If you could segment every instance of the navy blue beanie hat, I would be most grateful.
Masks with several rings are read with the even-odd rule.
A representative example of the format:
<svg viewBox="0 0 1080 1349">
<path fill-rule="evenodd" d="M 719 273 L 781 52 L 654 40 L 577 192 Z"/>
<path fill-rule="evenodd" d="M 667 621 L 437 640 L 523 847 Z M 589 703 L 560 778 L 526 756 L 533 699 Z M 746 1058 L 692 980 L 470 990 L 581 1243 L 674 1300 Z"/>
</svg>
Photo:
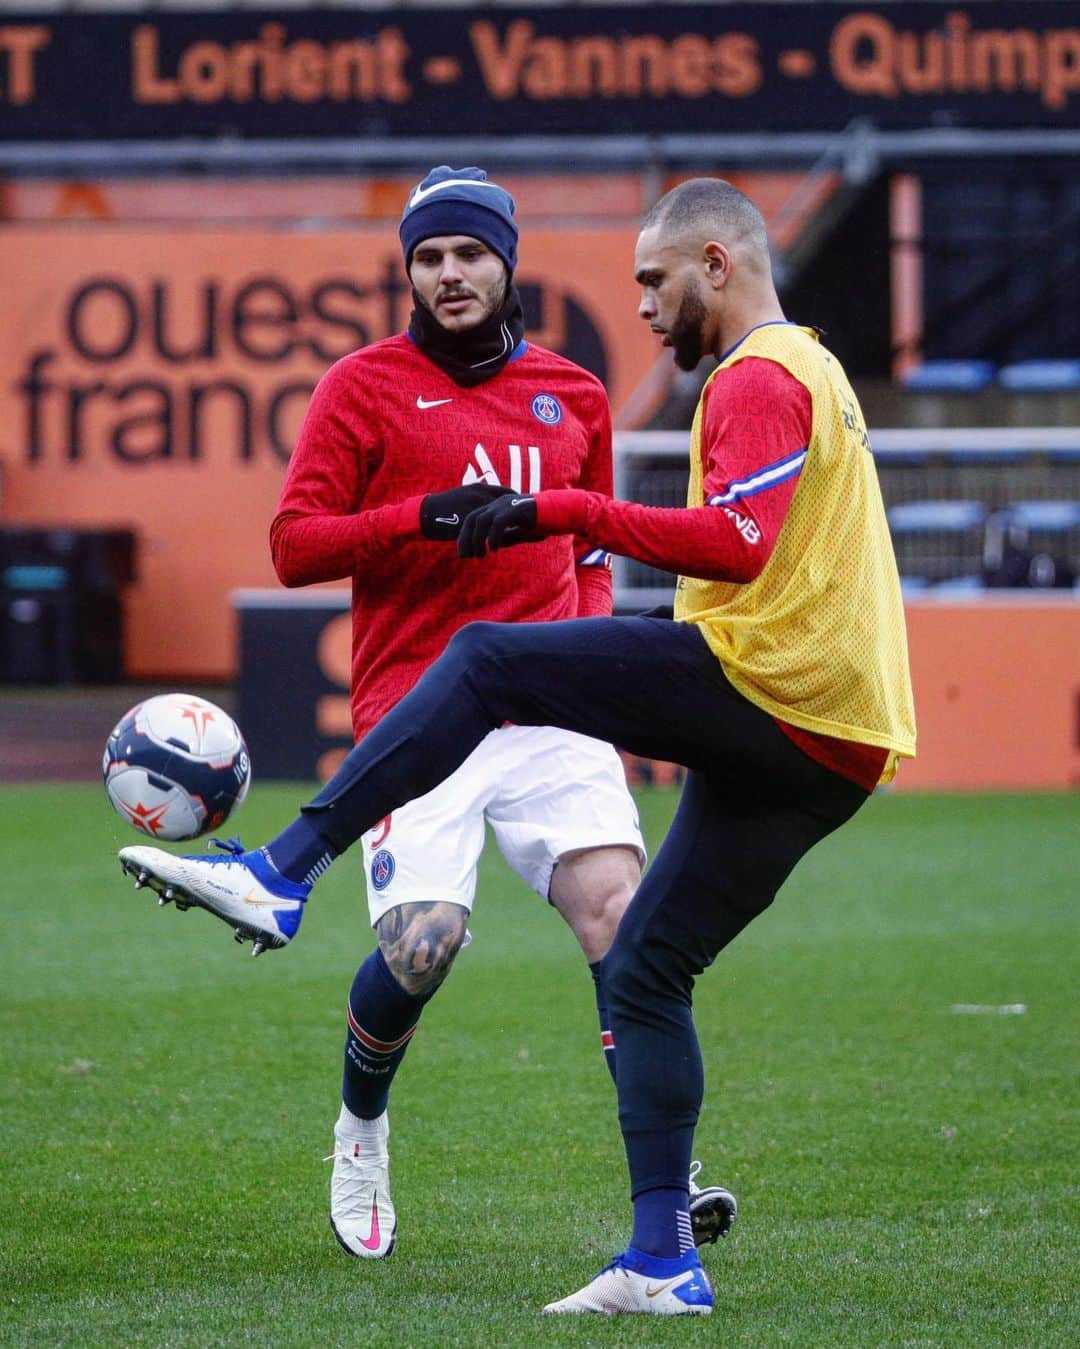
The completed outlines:
<svg viewBox="0 0 1080 1349">
<path fill-rule="evenodd" d="M 501 257 L 512 276 L 516 268 L 518 229 L 514 218 L 515 204 L 511 195 L 495 183 L 488 181 L 485 171 L 476 167 L 456 169 L 443 165 L 433 169 L 411 192 L 404 208 L 399 230 L 407 271 L 410 267 L 414 250 L 422 240 L 435 236 L 463 235 L 479 239 Z"/>
</svg>

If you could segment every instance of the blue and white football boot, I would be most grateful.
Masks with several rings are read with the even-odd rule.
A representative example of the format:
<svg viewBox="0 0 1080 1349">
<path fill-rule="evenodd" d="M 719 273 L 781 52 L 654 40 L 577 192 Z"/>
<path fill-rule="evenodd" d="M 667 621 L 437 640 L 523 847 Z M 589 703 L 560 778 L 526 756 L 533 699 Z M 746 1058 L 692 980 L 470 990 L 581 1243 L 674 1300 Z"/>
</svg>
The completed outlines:
<svg viewBox="0 0 1080 1349">
<path fill-rule="evenodd" d="M 649 1255 L 631 1247 L 619 1255 L 588 1284 L 576 1293 L 543 1307 L 544 1314 L 571 1314 L 594 1313 L 606 1315 L 637 1313 L 667 1315 L 710 1315 L 714 1304 L 712 1289 L 695 1247 L 677 1258 L 666 1259 Z"/>
<path fill-rule="evenodd" d="M 232 927 L 236 941 L 252 940 L 255 957 L 267 949 L 284 947 L 296 935 L 311 885 L 293 882 L 280 874 L 262 851 L 245 852 L 238 839 L 209 841 L 224 851 L 219 855 L 178 855 L 145 845 L 121 848 L 119 856 L 123 872 L 134 877 L 136 890 L 146 885 L 158 894 L 159 907 L 174 902 L 179 910 L 200 906 Z"/>
</svg>

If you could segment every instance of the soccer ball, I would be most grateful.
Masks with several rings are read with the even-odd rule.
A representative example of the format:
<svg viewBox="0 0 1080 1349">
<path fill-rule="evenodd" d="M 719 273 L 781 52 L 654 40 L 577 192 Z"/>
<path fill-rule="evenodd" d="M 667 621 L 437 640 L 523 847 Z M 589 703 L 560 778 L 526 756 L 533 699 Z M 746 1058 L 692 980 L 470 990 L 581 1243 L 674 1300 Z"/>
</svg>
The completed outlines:
<svg viewBox="0 0 1080 1349">
<path fill-rule="evenodd" d="M 117 814 L 136 829 L 157 839 L 176 841 L 194 838 L 220 826 L 247 795 L 251 780 L 250 758 L 243 736 L 233 719 L 214 703 L 193 695 L 177 692 L 151 697 L 129 710 L 112 731 L 106 743 L 102 766 L 106 792 Z"/>
</svg>

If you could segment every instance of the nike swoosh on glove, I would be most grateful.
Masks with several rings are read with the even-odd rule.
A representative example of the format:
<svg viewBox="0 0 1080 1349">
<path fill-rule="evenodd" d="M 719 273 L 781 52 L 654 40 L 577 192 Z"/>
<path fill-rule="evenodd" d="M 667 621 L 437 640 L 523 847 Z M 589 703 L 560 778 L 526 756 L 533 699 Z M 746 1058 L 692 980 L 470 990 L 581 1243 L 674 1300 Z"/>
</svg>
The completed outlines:
<svg viewBox="0 0 1080 1349">
<path fill-rule="evenodd" d="M 458 536 L 458 551 L 460 556 L 482 558 L 488 550 L 493 551 L 520 543 L 538 541 L 544 536 L 536 533 L 537 505 L 534 497 L 511 494 L 502 496 L 469 514 Z"/>
<path fill-rule="evenodd" d="M 470 513 L 501 496 L 513 494 L 513 488 L 491 485 L 485 482 L 476 482 L 449 490 L 425 495 L 420 503 L 420 528 L 424 538 L 435 541 L 452 541 L 458 538 L 463 521 Z"/>
</svg>

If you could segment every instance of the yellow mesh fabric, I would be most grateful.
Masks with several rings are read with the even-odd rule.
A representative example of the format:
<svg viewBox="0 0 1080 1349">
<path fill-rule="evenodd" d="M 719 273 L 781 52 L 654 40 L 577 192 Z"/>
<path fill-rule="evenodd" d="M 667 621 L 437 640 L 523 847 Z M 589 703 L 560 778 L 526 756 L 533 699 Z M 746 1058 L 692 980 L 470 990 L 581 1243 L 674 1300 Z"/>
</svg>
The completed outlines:
<svg viewBox="0 0 1080 1349">
<path fill-rule="evenodd" d="M 893 777 L 897 757 L 915 754 L 915 724 L 901 591 L 877 477 L 860 406 L 840 365 L 809 329 L 778 323 L 755 328 L 721 364 L 719 370 L 747 357 L 763 357 L 779 363 L 807 388 L 812 400 L 812 430 L 805 463 L 774 552 L 759 578 L 744 585 L 679 577 L 675 617 L 698 624 L 733 685 L 747 698 L 771 714 L 804 729 L 892 750 L 882 781 Z M 688 506 L 703 505 L 701 442 L 702 399 L 692 425 Z"/>
</svg>

